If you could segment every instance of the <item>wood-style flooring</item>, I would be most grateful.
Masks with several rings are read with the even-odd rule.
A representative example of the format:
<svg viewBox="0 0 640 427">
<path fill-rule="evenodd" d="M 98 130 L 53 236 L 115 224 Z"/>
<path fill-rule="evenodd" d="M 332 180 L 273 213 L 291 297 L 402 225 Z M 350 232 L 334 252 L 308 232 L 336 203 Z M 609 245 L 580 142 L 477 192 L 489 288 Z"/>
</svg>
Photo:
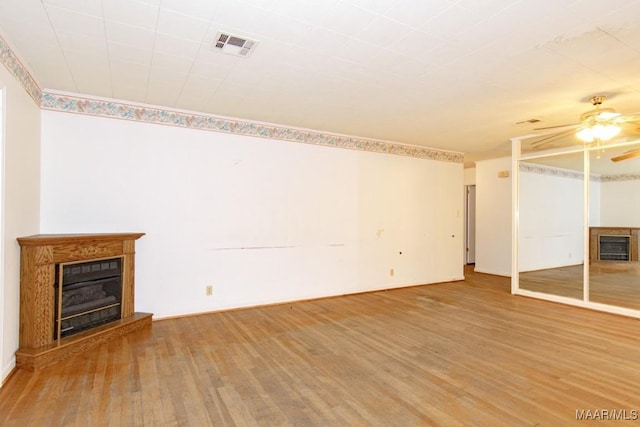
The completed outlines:
<svg viewBox="0 0 640 427">
<path fill-rule="evenodd" d="M 589 266 L 590 288 L 590 301 L 611 305 L 640 310 L 640 262 L 618 262 L 604 261 L 602 262 L 592 262 Z M 583 296 L 583 265 L 565 267 L 528 272 L 520 274 L 520 287 L 524 289 L 556 295 L 564 296 L 581 300 Z"/>
<path fill-rule="evenodd" d="M 640 409 L 640 320 L 509 295 L 509 279 L 474 273 L 468 268 L 466 281 L 422 286 L 159 321 L 155 321 L 151 330 L 138 332 L 37 372 L 17 371 L 0 390 L 0 426 L 250 426 L 254 425 L 293 426 L 471 426 L 564 426 L 585 424 L 576 419 L 576 411 L 616 411 L 631 419 Z"/>
</svg>

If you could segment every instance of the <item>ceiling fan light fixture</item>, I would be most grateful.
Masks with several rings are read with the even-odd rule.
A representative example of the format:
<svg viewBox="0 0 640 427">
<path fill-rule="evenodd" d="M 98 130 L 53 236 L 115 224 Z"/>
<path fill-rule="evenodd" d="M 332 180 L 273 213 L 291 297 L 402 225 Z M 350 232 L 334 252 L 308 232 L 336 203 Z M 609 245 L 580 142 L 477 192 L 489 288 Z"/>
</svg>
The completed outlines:
<svg viewBox="0 0 640 427">
<path fill-rule="evenodd" d="M 604 143 L 619 135 L 625 126 L 630 128 L 629 124 L 634 127 L 633 131 L 640 131 L 637 126 L 640 125 L 640 112 L 629 115 L 623 115 L 610 108 L 604 108 L 600 106 L 606 97 L 602 95 L 591 97 L 590 101 L 595 108 L 581 114 L 579 123 L 534 128 L 534 130 L 543 130 L 556 129 L 552 133 L 532 142 L 532 146 L 537 148 L 558 138 L 565 137 L 573 133 L 580 140 L 586 144 L 595 143 L 599 149 L 603 147 Z"/>
<path fill-rule="evenodd" d="M 610 124 L 604 125 L 600 124 L 596 124 L 596 125 L 584 128 L 576 133 L 576 136 L 582 141 L 586 143 L 590 143 L 594 141 L 594 140 L 607 141 L 619 134 L 621 129 L 618 126 Z"/>
<path fill-rule="evenodd" d="M 621 114 L 614 111 L 607 111 L 603 108 L 597 116 L 597 120 L 610 120 L 619 116 Z"/>
</svg>

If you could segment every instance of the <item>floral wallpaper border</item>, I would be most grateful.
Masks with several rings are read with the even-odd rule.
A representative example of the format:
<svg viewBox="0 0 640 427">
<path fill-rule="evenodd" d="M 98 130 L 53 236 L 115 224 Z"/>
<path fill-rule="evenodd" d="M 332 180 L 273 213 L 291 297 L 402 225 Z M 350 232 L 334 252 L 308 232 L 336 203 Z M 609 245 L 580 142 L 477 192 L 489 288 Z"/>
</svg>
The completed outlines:
<svg viewBox="0 0 640 427">
<path fill-rule="evenodd" d="M 534 173 L 542 175 L 578 179 L 583 179 L 584 174 L 583 172 L 560 168 L 524 162 L 520 162 L 519 167 L 520 172 L 525 172 Z M 592 174 L 592 178 L 596 177 Z"/>
<path fill-rule="evenodd" d="M 640 180 L 640 174 L 617 174 L 613 175 L 601 175 L 597 180 L 601 182 L 614 182 L 627 181 Z"/>
<path fill-rule="evenodd" d="M 584 172 L 565 169 L 543 165 L 521 162 L 518 169 L 522 172 L 534 173 L 543 175 L 560 177 L 578 179 L 583 180 Z M 601 182 L 615 182 L 636 180 L 640 180 L 640 174 L 608 174 L 604 175 L 590 174 L 590 181 Z"/>
<path fill-rule="evenodd" d="M 189 113 L 168 109 L 131 104 L 111 100 L 88 98 L 73 95 L 44 92 L 42 96 L 41 109 L 83 114 L 182 127 L 211 131 L 297 142 L 325 146 L 392 154 L 441 161 L 460 163 L 464 162 L 464 155 L 460 153 L 433 149 L 343 135 L 330 134 L 322 132 L 254 122 L 238 119 L 223 118 L 207 114 Z"/>
<path fill-rule="evenodd" d="M 383 153 L 426 159 L 458 163 L 463 163 L 465 156 L 461 153 L 343 135 L 332 134 L 271 124 L 257 123 L 245 120 L 217 117 L 213 115 L 189 113 L 157 107 L 142 106 L 109 100 L 85 98 L 73 95 L 63 95 L 42 90 L 35 80 L 4 39 L 0 35 L 0 61 L 16 78 L 27 92 L 42 109 L 98 116 L 212 131 L 304 143 L 325 146 Z"/>
<path fill-rule="evenodd" d="M 37 104 L 40 104 L 42 93 L 40 88 L 34 79 L 9 46 L 2 36 L 0 36 L 0 61 L 7 69 L 21 84 L 26 91 Z"/>
</svg>

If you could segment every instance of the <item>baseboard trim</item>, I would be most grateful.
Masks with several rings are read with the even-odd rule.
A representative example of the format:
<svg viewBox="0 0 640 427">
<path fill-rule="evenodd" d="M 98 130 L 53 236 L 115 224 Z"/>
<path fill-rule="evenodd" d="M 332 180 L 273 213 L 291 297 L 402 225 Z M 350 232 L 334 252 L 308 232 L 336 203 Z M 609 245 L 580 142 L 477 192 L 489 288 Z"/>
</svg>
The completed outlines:
<svg viewBox="0 0 640 427">
<path fill-rule="evenodd" d="M 494 275 L 505 277 L 511 277 L 511 273 L 499 272 L 497 271 L 484 269 L 476 267 L 475 269 L 474 267 L 474 272 L 479 273 Z"/>
<path fill-rule="evenodd" d="M 465 280 L 464 275 L 435 281 L 416 284 L 408 284 L 392 286 L 385 286 L 380 288 L 357 291 L 341 294 L 304 298 L 293 300 L 242 306 L 225 308 L 221 308 L 205 311 L 164 316 L 154 314 L 152 321 L 154 322 L 198 316 L 226 312 L 230 312 L 258 308 L 299 303 L 304 302 L 357 295 L 412 287 L 436 285 L 437 284 L 445 284 Z"/>
<path fill-rule="evenodd" d="M 14 355 L 13 362 L 13 366 L 5 370 L 6 371 L 7 371 L 6 375 L 3 375 L 3 379 L 0 383 L 0 388 L 2 388 L 10 379 L 13 375 L 17 372 L 18 368 L 15 361 L 15 357 Z M 5 372 L 2 373 L 5 374 Z"/>
</svg>

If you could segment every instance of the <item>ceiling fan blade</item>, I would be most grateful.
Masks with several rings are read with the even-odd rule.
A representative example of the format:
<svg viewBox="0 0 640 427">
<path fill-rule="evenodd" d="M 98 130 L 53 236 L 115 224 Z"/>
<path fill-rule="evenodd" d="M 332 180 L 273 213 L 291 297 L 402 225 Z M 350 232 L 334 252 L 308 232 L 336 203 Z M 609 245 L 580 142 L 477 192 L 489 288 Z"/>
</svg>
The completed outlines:
<svg viewBox="0 0 640 427">
<path fill-rule="evenodd" d="M 638 157 L 640 157 L 640 149 L 634 149 L 636 150 L 631 150 L 621 155 L 611 158 L 612 162 L 617 162 L 628 159 Z"/>
<path fill-rule="evenodd" d="M 631 114 L 633 115 L 628 115 L 620 116 L 617 121 L 624 123 L 632 122 L 640 120 L 640 114 Z"/>
<path fill-rule="evenodd" d="M 534 130 L 545 130 L 552 129 L 570 127 L 568 126 L 575 127 L 581 125 L 581 123 L 575 123 L 573 124 L 568 124 L 552 126 L 538 128 L 534 128 Z"/>
<path fill-rule="evenodd" d="M 536 148 L 542 145 L 552 141 L 558 138 L 569 135 L 574 133 L 576 131 L 572 128 L 565 131 L 550 135 L 543 138 L 535 141 L 531 143 L 531 146 Z"/>
<path fill-rule="evenodd" d="M 626 122 L 617 124 L 617 125 L 621 130 L 619 136 L 629 136 L 633 135 L 634 136 L 640 133 L 640 121 L 638 122 Z"/>
</svg>

